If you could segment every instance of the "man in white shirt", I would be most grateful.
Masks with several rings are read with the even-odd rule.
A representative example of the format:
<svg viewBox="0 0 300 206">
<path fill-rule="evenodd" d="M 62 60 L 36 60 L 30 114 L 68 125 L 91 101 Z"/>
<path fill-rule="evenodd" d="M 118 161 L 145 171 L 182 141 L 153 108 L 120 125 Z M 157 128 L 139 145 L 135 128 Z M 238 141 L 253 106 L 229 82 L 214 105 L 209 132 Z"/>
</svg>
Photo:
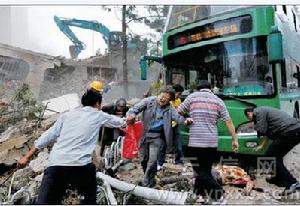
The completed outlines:
<svg viewBox="0 0 300 206">
<path fill-rule="evenodd" d="M 48 168 L 45 170 L 38 198 L 38 204 L 61 204 L 62 198 L 69 183 L 78 190 L 78 192 L 84 196 L 83 204 L 96 204 L 96 171 L 95 167 L 92 163 L 92 154 L 96 146 L 98 139 L 99 130 L 102 125 L 109 127 L 122 127 L 126 125 L 126 120 L 100 111 L 101 107 L 102 97 L 101 93 L 91 89 L 82 96 L 81 102 L 84 107 L 76 109 L 61 115 L 53 126 L 41 135 L 41 137 L 34 142 L 34 145 L 28 153 L 19 160 L 17 164 L 18 168 L 22 168 L 26 166 L 34 154 L 54 141 L 55 143 L 50 153 Z"/>
</svg>

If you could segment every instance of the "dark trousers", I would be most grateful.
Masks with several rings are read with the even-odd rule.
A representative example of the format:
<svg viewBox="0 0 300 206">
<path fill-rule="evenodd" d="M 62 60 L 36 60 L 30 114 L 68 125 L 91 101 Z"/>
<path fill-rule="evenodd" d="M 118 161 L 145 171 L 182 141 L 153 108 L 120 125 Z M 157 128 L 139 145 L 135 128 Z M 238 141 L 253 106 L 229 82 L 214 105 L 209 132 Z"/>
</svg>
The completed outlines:
<svg viewBox="0 0 300 206">
<path fill-rule="evenodd" d="M 71 188 L 77 189 L 78 193 L 84 196 L 84 200 L 80 203 L 85 204 L 96 204 L 96 191 L 97 187 L 96 182 L 96 167 L 91 163 L 84 166 L 53 166 L 49 167 L 45 170 L 40 189 L 37 204 L 62 204 L 62 199 L 65 194 L 66 189 L 71 185 Z"/>
<path fill-rule="evenodd" d="M 174 130 L 174 137 L 175 155 L 175 164 L 183 163 L 183 154 L 182 143 L 180 135 L 180 131 L 178 126 L 177 126 L 173 128 Z M 158 159 L 158 163 L 161 167 L 163 165 L 165 161 L 166 151 L 166 145 L 165 143 L 161 145 L 160 150 L 159 156 Z"/>
<path fill-rule="evenodd" d="M 300 129 L 293 131 L 283 135 L 279 135 L 270 145 L 266 152 L 265 156 L 270 157 L 275 157 L 276 159 L 275 174 L 273 178 L 275 184 L 280 187 L 284 187 L 288 188 L 293 184 L 297 182 L 297 181 L 284 165 L 283 161 L 283 157 L 300 142 Z"/>
<path fill-rule="evenodd" d="M 174 139 L 175 145 L 175 164 L 182 163 L 183 163 L 183 158 L 184 158 L 183 154 L 182 141 L 180 135 L 180 130 L 178 126 L 177 125 L 174 129 L 174 134 L 175 134 L 174 138 L 176 139 Z"/>
<path fill-rule="evenodd" d="M 152 138 L 146 137 L 145 141 L 140 147 L 139 154 L 141 162 L 142 167 L 144 172 L 144 178 L 143 182 L 144 186 L 154 186 L 155 184 L 155 176 L 157 172 L 157 161 L 160 149 L 160 147 L 163 143 L 164 141 L 160 138 Z"/>
<path fill-rule="evenodd" d="M 223 194 L 223 190 L 221 186 L 212 175 L 211 171 L 214 161 L 216 161 L 216 157 L 217 149 L 215 148 L 202 148 L 188 147 L 184 147 L 184 154 L 187 160 L 188 158 L 192 164 L 193 169 L 196 177 L 194 188 L 194 192 L 198 195 L 207 196 L 215 200 L 221 199 L 220 198 Z"/>
</svg>

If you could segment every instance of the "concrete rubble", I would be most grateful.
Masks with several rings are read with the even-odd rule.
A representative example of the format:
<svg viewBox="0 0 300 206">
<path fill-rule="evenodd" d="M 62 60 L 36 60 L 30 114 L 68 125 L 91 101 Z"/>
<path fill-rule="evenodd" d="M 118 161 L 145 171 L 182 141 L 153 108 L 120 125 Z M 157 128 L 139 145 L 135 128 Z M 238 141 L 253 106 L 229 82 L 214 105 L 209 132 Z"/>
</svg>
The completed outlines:
<svg viewBox="0 0 300 206">
<path fill-rule="evenodd" d="M 55 57 L 5 45 L 0 43 L 0 61 L 7 69 L 0 68 L 0 95 L 0 204 L 35 204 L 44 171 L 47 166 L 51 146 L 43 150 L 32 160 L 28 166 L 20 170 L 15 169 L 16 161 L 29 150 L 35 140 L 55 122 L 60 112 L 64 112 L 79 106 L 81 102 L 79 98 L 92 80 L 102 80 L 108 84 L 114 82 L 109 93 L 105 94 L 103 99 L 109 103 L 114 101 L 125 94 L 124 85 L 119 82 L 122 62 L 118 53 L 81 60 L 72 60 L 61 57 Z M 167 155 L 167 162 L 157 176 L 157 185 L 153 188 L 145 188 L 138 186 L 143 176 L 142 168 L 137 159 L 126 161 L 113 172 L 112 177 L 108 176 L 109 171 L 105 170 L 103 165 L 104 159 L 99 154 L 99 147 L 98 145 L 94 160 L 98 169 L 98 184 L 97 203 L 102 205 L 111 204 L 199 204 L 193 193 L 194 174 L 190 163 L 186 161 L 184 166 L 172 164 L 172 155 Z M 268 184 L 262 177 L 258 177 L 254 180 L 242 169 L 236 166 L 215 165 L 212 171 L 215 176 L 223 185 L 225 192 L 225 198 L 223 204 L 300 204 L 299 193 L 287 198 L 280 198 L 275 192 L 284 189 Z M 130 69 L 128 87 L 130 94 L 128 104 L 133 106 L 149 88 L 150 82 L 158 77 L 149 75 L 149 82 L 139 80 L 138 62 L 140 54 L 130 50 L 132 57 L 128 63 Z M 293 174 L 300 180 L 300 145 L 298 145 L 285 157 L 285 162 Z M 67 189 L 63 204 L 79 204 L 82 196 L 75 191 Z M 20 101 L 12 101 L 18 88 L 27 89 L 31 88 L 33 95 L 24 95 L 24 90 L 17 95 Z M 43 105 L 39 105 L 36 100 L 43 101 Z M 148 74 L 159 74 L 154 70 Z"/>
<path fill-rule="evenodd" d="M 168 163 L 164 164 L 163 169 L 158 172 L 157 180 L 157 184 L 154 189 L 140 187 L 138 184 L 143 178 L 142 169 L 137 159 L 119 167 L 113 178 L 103 173 L 96 173 L 99 179 L 98 190 L 98 203 L 101 204 L 137 204 L 197 204 L 196 197 L 192 195 L 193 175 L 193 171 L 190 163 L 186 162 L 184 166 L 173 165 L 171 156 L 167 154 L 167 159 Z M 18 122 L 17 127 L 11 127 L 1 135 L 0 141 L 1 153 L 0 157 L 2 168 L 0 183 L 2 183 L 10 174 L 10 178 L 0 186 L 0 204 L 33 204 L 36 200 L 44 169 L 47 167 L 47 160 L 49 156 L 48 148 L 38 154 L 26 168 L 16 171 L 13 166 L 17 159 L 26 152 L 36 138 L 44 131 L 51 126 L 58 116 L 42 120 L 40 129 L 35 127 L 35 122 L 25 121 Z M 233 204 L 235 203 L 260 204 L 278 204 L 299 202 L 299 200 L 283 200 L 271 195 L 272 191 L 278 188 L 268 186 L 262 179 L 254 180 L 255 184 L 251 188 L 260 187 L 265 188 L 263 191 L 253 190 L 246 194 L 247 187 L 247 183 L 252 181 L 247 173 L 243 170 L 236 166 L 216 165 L 212 170 L 220 175 L 218 175 L 224 186 L 226 193 L 225 198 L 225 202 Z M 81 196 L 75 191 L 68 191 L 64 203 L 69 204 L 79 204 Z M 232 198 L 232 194 L 236 194 L 239 199 Z M 242 186 L 235 187 L 238 180 Z M 294 149 L 292 154 L 298 154 Z M 176 198 L 167 199 L 175 195 Z M 165 195 L 157 195 L 161 193 Z"/>
</svg>

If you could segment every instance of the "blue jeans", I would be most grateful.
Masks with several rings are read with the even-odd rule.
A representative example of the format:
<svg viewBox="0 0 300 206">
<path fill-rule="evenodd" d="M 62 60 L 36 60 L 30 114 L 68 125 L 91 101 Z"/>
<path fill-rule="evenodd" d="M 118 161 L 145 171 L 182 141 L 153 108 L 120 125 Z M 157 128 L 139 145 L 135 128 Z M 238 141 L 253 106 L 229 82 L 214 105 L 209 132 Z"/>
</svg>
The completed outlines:
<svg viewBox="0 0 300 206">
<path fill-rule="evenodd" d="M 173 128 L 174 130 L 174 136 L 175 154 L 175 164 L 178 164 L 183 163 L 183 156 L 182 143 L 180 135 L 180 131 L 178 126 L 177 126 Z M 165 142 L 161 145 L 160 150 L 160 151 L 158 159 L 158 163 L 161 167 L 163 165 L 165 161 L 166 148 L 166 144 Z"/>
</svg>

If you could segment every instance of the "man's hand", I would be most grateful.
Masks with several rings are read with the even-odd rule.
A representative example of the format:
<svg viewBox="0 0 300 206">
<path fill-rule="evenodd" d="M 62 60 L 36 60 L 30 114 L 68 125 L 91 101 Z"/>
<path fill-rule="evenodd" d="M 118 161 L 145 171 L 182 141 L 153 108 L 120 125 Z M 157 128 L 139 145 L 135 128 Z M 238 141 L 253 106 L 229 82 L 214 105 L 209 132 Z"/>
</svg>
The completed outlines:
<svg viewBox="0 0 300 206">
<path fill-rule="evenodd" d="M 24 168 L 28 163 L 30 160 L 28 157 L 24 156 L 20 158 L 17 162 L 17 168 L 20 169 Z"/>
<path fill-rule="evenodd" d="M 31 151 L 28 151 L 26 155 L 20 158 L 17 163 L 17 168 L 20 169 L 25 167 L 36 152 L 38 152 L 38 149 L 34 146 L 29 150 Z"/>
<path fill-rule="evenodd" d="M 257 152 L 263 149 L 264 149 L 264 145 L 260 144 L 262 145 L 259 145 L 253 149 L 255 150 L 253 151 Z"/>
<path fill-rule="evenodd" d="M 185 125 L 189 125 L 193 124 L 193 119 L 191 118 L 186 118 L 185 122 L 184 123 Z"/>
<path fill-rule="evenodd" d="M 126 119 L 127 125 L 132 124 L 134 124 L 135 120 L 135 115 L 129 115 Z"/>
<path fill-rule="evenodd" d="M 239 144 L 237 139 L 233 139 L 232 142 L 232 150 L 236 153 L 237 153 L 239 148 Z"/>
</svg>

